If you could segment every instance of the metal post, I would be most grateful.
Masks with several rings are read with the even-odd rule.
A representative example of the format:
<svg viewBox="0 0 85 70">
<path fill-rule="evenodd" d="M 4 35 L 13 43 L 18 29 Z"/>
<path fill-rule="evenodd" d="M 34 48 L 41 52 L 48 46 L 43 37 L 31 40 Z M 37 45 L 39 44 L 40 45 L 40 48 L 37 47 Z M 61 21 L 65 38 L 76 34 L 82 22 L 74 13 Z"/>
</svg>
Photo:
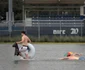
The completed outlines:
<svg viewBox="0 0 85 70">
<path fill-rule="evenodd" d="M 82 36 L 82 32 L 83 34 L 82 29 L 82 22 L 81 25 L 81 38 Z"/>
<path fill-rule="evenodd" d="M 61 17 L 60 24 L 60 41 L 61 43 L 61 38 L 62 34 L 61 29 L 62 31 L 62 25 L 63 17 Z"/>
<path fill-rule="evenodd" d="M 9 20 L 8 24 L 9 32 L 9 36 L 11 36 L 12 28 L 12 11 L 13 13 L 12 8 L 12 0 L 9 0 L 8 11 L 8 22 Z"/>
<path fill-rule="evenodd" d="M 38 38 L 40 41 L 40 26 L 39 21 L 37 16 L 38 26 Z"/>
<path fill-rule="evenodd" d="M 24 4 L 24 0 L 23 1 L 22 12 L 22 14 L 23 18 L 22 16 L 24 27 L 24 32 L 25 30 L 25 15 Z"/>
</svg>

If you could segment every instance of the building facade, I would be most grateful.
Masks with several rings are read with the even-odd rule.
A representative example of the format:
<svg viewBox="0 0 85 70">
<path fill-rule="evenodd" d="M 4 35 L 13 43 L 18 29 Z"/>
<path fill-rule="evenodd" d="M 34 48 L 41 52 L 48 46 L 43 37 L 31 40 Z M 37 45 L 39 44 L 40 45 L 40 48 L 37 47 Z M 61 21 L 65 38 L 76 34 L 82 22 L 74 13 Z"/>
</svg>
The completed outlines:
<svg viewBox="0 0 85 70">
<path fill-rule="evenodd" d="M 40 17 L 56 17 L 61 16 L 62 17 L 67 16 L 71 17 L 69 16 L 74 17 L 79 17 L 80 15 L 80 6 L 83 6 L 85 2 L 83 1 L 85 0 L 76 0 L 78 1 L 74 0 L 32 0 L 30 1 L 28 0 L 23 1 L 25 2 L 25 18 L 29 18 Z"/>
</svg>

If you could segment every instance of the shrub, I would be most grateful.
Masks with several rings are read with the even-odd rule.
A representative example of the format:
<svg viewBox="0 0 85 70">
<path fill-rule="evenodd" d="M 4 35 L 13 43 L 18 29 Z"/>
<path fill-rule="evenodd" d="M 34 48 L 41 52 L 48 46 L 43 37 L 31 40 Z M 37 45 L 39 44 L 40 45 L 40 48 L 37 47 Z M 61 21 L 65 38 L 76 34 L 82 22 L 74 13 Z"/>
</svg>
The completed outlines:
<svg viewBox="0 0 85 70">
<path fill-rule="evenodd" d="M 29 36 L 33 43 L 34 42 L 85 42 L 85 37 L 75 36 L 41 36 L 40 39 L 38 37 L 30 36 Z M 0 42 L 15 42 L 21 40 L 21 36 L 10 37 L 4 36 L 6 37 L 0 37 Z"/>
</svg>

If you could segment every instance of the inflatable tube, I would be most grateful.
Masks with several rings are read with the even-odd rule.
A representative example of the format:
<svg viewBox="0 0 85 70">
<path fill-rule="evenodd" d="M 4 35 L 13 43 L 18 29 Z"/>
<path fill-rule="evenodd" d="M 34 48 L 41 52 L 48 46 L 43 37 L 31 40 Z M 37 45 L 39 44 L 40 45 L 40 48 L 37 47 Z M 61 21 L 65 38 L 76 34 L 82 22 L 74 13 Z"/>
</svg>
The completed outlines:
<svg viewBox="0 0 85 70">
<path fill-rule="evenodd" d="M 32 59 L 34 57 L 35 53 L 35 49 L 33 45 L 29 43 L 28 42 L 28 46 L 30 50 L 28 53 L 29 58 Z"/>
<path fill-rule="evenodd" d="M 29 58 L 32 59 L 34 57 L 35 53 L 35 47 L 30 43 L 27 44 L 30 50 L 27 50 L 26 53 L 28 53 Z M 22 45 L 20 44 L 18 44 L 19 49 Z M 25 52 L 22 52 L 22 55 L 25 56 Z"/>
</svg>

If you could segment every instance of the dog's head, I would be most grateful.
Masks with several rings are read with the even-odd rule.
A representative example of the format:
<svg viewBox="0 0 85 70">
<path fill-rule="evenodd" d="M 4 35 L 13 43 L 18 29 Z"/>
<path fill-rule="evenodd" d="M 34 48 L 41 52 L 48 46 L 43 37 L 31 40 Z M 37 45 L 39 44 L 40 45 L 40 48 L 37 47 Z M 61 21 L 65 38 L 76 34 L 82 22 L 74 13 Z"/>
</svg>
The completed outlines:
<svg viewBox="0 0 85 70">
<path fill-rule="evenodd" d="M 17 48 L 18 48 L 18 45 L 19 44 L 15 43 L 11 46 Z"/>
<path fill-rule="evenodd" d="M 18 56 L 20 52 L 19 51 L 18 45 L 19 44 L 15 43 L 11 46 L 15 48 L 15 51 L 16 52 L 13 54 Z"/>
</svg>

